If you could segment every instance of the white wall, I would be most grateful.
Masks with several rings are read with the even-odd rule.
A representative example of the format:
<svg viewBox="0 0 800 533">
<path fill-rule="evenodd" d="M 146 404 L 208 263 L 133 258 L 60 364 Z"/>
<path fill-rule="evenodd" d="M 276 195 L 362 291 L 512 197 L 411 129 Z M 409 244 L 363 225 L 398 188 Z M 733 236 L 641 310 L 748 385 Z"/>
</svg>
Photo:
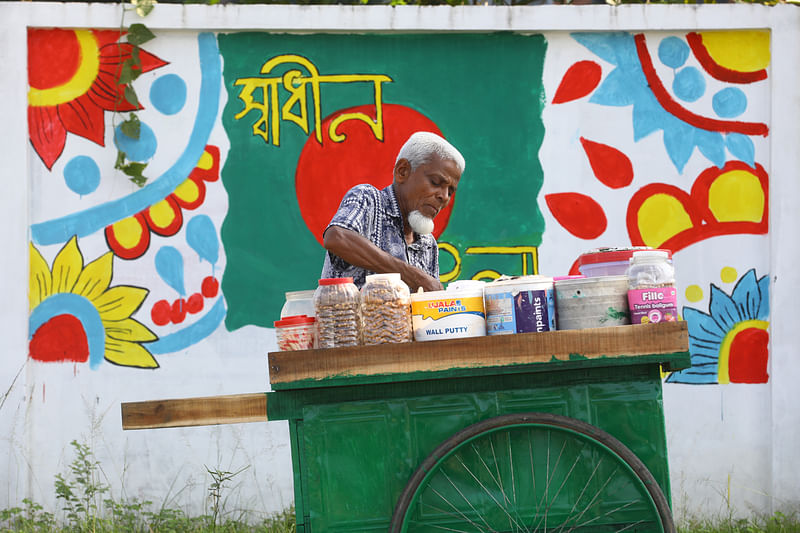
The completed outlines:
<svg viewBox="0 0 800 533">
<path fill-rule="evenodd" d="M 0 56 L 5 69 L 0 87 L 2 175 L 2 287 L 4 296 L 0 334 L 4 363 L 0 372 L 0 448 L 0 469 L 0 508 L 11 507 L 27 496 L 55 510 L 53 482 L 56 473 L 65 473 L 72 458 L 71 440 L 90 444 L 116 497 L 137 497 L 198 513 L 205 509 L 208 479 L 204 466 L 232 471 L 250 465 L 237 479 L 230 507 L 270 513 L 292 503 L 291 469 L 286 422 L 122 433 L 118 406 L 125 401 L 262 391 L 268 389 L 265 354 L 275 347 L 273 331 L 249 326 L 230 333 L 220 328 L 199 347 L 160 358 L 162 369 L 143 378 L 119 366 L 93 373 L 84 365 L 45 365 L 27 359 L 28 307 L 27 287 L 32 165 L 39 162 L 30 153 L 26 127 L 26 27 L 119 27 L 120 6 L 93 4 L 1 3 L 0 8 Z M 657 31 L 768 28 L 772 33 L 770 116 L 770 222 L 768 263 L 771 276 L 770 380 L 767 384 L 714 386 L 666 385 L 664 391 L 675 509 L 678 518 L 732 513 L 739 515 L 795 508 L 800 504 L 800 487 L 796 474 L 800 469 L 800 419 L 796 384 L 800 377 L 792 335 L 798 324 L 793 299 L 800 289 L 796 260 L 800 255 L 800 243 L 795 235 L 800 199 L 800 134 L 795 122 L 800 114 L 800 10 L 791 6 L 711 5 L 641 5 L 619 6 L 464 7 L 208 6 L 159 5 L 144 22 L 153 30 L 232 31 L 243 29 L 286 31 L 513 31 L 543 33 L 598 30 Z M 136 14 L 127 13 L 126 23 L 138 21 Z"/>
</svg>

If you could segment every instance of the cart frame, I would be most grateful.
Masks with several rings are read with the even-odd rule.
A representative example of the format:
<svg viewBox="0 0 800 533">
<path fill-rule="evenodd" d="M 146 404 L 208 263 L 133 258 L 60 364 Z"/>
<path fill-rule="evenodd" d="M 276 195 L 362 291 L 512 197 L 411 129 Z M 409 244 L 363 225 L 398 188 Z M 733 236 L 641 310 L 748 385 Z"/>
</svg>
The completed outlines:
<svg viewBox="0 0 800 533">
<path fill-rule="evenodd" d="M 561 415 L 592 425 L 618 439 L 647 467 L 669 503 L 670 488 L 661 386 L 663 372 L 690 366 L 686 323 L 668 323 L 391 345 L 270 353 L 268 357 L 273 392 L 267 394 L 267 419 L 286 419 L 289 423 L 298 532 L 345 531 L 388 531 L 395 504 L 420 463 L 447 438 L 469 426 L 494 417 L 531 412 Z"/>
</svg>

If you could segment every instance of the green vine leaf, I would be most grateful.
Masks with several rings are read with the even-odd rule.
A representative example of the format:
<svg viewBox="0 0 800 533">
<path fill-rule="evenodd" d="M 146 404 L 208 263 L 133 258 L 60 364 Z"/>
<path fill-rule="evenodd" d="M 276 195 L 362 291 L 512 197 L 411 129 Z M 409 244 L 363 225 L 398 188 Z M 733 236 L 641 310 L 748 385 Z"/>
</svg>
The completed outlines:
<svg viewBox="0 0 800 533">
<path fill-rule="evenodd" d="M 125 86 L 124 95 L 125 99 L 132 105 L 138 108 L 139 106 L 138 96 L 132 86 L 130 84 Z"/>
<path fill-rule="evenodd" d="M 127 85 L 136 79 L 141 75 L 141 69 L 136 67 L 141 63 L 132 58 L 127 58 L 122 64 L 118 81 L 119 85 Z"/>
<path fill-rule="evenodd" d="M 129 118 L 120 124 L 120 128 L 123 134 L 130 138 L 135 140 L 139 139 L 141 128 L 141 123 L 136 114 L 130 112 Z"/>
<path fill-rule="evenodd" d="M 139 46 L 155 38 L 155 35 L 144 24 L 138 23 L 133 23 L 128 29 L 127 38 L 127 42 L 135 46 Z M 151 2 L 148 9 L 148 14 L 153 8 L 155 2 Z M 140 4 L 145 2 L 145 0 L 140 0 Z M 134 0 L 133 5 L 138 5 Z M 137 13 L 140 8 L 137 6 Z"/>
<path fill-rule="evenodd" d="M 114 168 L 121 171 L 128 176 L 130 180 L 138 186 L 143 187 L 148 179 L 143 174 L 144 169 L 147 167 L 147 163 L 144 163 L 127 161 L 127 156 L 125 152 L 118 150 L 117 157 Z"/>
</svg>

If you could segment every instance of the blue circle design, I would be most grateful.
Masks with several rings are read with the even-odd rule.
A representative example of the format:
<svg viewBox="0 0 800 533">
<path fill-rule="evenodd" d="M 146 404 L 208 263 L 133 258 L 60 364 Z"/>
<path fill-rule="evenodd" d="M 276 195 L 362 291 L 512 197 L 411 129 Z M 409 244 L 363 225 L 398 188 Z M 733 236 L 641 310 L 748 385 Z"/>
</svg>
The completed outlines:
<svg viewBox="0 0 800 533">
<path fill-rule="evenodd" d="M 740 115 L 747 109 L 747 98 L 745 94 L 741 89 L 734 87 L 729 87 L 719 91 L 713 95 L 712 102 L 712 106 L 715 113 L 722 118 L 732 118 Z"/>
<path fill-rule="evenodd" d="M 677 37 L 672 36 L 663 39 L 659 45 L 658 52 L 658 56 L 663 64 L 674 69 L 682 66 L 688 57 L 690 52 L 688 45 L 684 41 Z"/>
<path fill-rule="evenodd" d="M 186 84 L 182 78 L 176 74 L 167 74 L 155 80 L 152 85 L 150 91 L 150 101 L 157 110 L 166 115 L 172 115 L 179 112 L 183 107 L 186 101 L 187 89 Z"/>
<path fill-rule="evenodd" d="M 155 135 L 151 128 L 141 121 L 140 126 L 140 134 L 138 139 L 134 139 L 124 134 L 119 125 L 115 130 L 114 142 L 118 149 L 126 154 L 127 160 L 138 162 L 143 162 L 149 160 L 155 152 L 157 143 Z"/>
<path fill-rule="evenodd" d="M 700 98 L 705 93 L 706 85 L 705 79 L 699 70 L 694 67 L 686 67 L 679 71 L 675 76 L 673 83 L 673 92 L 681 99 L 688 102 L 693 102 Z"/>
<path fill-rule="evenodd" d="M 85 195 L 94 192 L 97 188 L 100 182 L 100 171 L 96 162 L 90 156 L 76 156 L 69 161 L 65 166 L 63 173 L 65 182 L 69 189 L 80 195 Z"/>
</svg>

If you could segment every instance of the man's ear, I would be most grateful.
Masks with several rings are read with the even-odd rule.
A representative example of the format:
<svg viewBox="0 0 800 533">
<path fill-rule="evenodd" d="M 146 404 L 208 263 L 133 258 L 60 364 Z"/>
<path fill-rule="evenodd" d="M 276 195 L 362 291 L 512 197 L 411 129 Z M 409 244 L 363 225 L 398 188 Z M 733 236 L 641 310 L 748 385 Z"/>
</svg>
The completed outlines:
<svg viewBox="0 0 800 533">
<path fill-rule="evenodd" d="M 408 178 L 411 172 L 411 167 L 409 162 L 406 158 L 401 158 L 396 162 L 393 173 L 393 178 L 396 183 L 404 183 Z"/>
</svg>

